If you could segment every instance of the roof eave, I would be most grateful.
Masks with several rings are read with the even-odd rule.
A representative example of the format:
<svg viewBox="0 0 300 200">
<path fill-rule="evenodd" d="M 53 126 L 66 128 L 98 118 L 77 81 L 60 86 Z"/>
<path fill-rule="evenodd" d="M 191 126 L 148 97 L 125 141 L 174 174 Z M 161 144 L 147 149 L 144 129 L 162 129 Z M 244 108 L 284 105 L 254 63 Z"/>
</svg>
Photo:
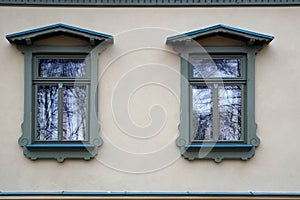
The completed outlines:
<svg viewBox="0 0 300 200">
<path fill-rule="evenodd" d="M 51 35 L 68 35 L 72 37 L 79 37 L 90 41 L 91 45 L 99 44 L 100 43 L 104 41 L 113 41 L 113 36 L 80 28 L 63 24 L 54 24 L 56 25 L 52 25 L 39 28 L 20 32 L 12 34 L 6 35 L 6 39 L 11 43 L 17 44 L 21 44 L 32 45 L 32 41 L 36 39 L 40 40 Z"/>
<path fill-rule="evenodd" d="M 213 35 L 219 35 L 226 34 L 234 38 L 243 38 L 243 40 L 248 40 L 249 45 L 258 43 L 261 44 L 267 44 L 271 42 L 274 38 L 275 37 L 263 34 L 236 28 L 224 25 L 217 25 L 215 26 L 214 26 L 189 32 L 186 33 L 173 36 L 167 38 L 167 44 L 172 44 L 189 40 L 196 40 L 209 37 Z"/>
</svg>

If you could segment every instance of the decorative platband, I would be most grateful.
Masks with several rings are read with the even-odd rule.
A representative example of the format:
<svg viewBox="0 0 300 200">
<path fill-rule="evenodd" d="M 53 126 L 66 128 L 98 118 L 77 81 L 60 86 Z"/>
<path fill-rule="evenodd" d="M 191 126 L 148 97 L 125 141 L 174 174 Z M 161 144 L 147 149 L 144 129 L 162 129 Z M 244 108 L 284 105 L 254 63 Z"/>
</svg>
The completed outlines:
<svg viewBox="0 0 300 200">
<path fill-rule="evenodd" d="M 112 0 L 53 0 L 1 0 L 0 5 L 30 6 L 101 6 L 144 6 L 148 6 L 152 7 L 153 6 L 165 7 L 172 6 L 176 7 L 177 6 L 285 6 L 300 5 L 300 0 Z"/>
<path fill-rule="evenodd" d="M 25 146 L 29 149 L 48 148 L 93 148 L 96 146 L 92 144 L 30 144 Z"/>
<path fill-rule="evenodd" d="M 251 148 L 254 146 L 250 144 L 221 144 L 215 143 L 217 144 L 190 144 L 185 146 L 185 147 L 190 148 Z"/>
</svg>

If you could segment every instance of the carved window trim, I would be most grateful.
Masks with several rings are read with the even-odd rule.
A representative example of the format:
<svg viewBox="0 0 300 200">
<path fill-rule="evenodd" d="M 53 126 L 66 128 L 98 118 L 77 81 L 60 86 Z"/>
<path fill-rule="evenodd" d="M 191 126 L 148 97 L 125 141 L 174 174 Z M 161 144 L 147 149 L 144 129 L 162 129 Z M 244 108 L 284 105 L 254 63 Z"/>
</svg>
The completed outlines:
<svg viewBox="0 0 300 200">
<path fill-rule="evenodd" d="M 247 160 L 254 156 L 256 147 L 261 143 L 256 133 L 257 126 L 255 120 L 255 55 L 262 49 L 264 44 L 267 44 L 273 40 L 273 37 L 224 25 L 217 25 L 210 27 L 174 36 L 167 38 L 167 44 L 171 44 L 176 52 L 178 52 L 181 58 L 181 111 L 179 131 L 180 133 L 176 141 L 177 146 L 180 148 L 181 155 L 185 158 L 190 160 L 199 159 L 212 159 L 216 162 L 220 162 L 224 159 L 238 159 Z M 196 54 L 205 54 L 206 56 L 221 55 L 227 55 L 236 56 L 241 55 L 245 56 L 245 94 L 246 92 L 244 104 L 245 112 L 244 121 L 244 140 L 241 142 L 222 142 L 217 141 L 212 143 L 210 142 L 194 142 L 191 136 L 191 112 L 190 114 L 191 100 L 190 87 L 192 83 L 190 79 L 190 69 L 192 65 L 189 63 L 190 56 Z M 245 43 L 245 45 L 237 46 L 229 46 L 219 45 L 209 46 L 201 46 L 197 41 L 211 36 L 222 35 L 239 40 Z"/>
<path fill-rule="evenodd" d="M 105 50 L 113 41 L 112 36 L 71 26 L 63 24 L 56 24 L 48 26 L 12 34 L 6 36 L 9 42 L 16 44 L 18 49 L 24 54 L 24 120 L 22 124 L 22 135 L 19 139 L 19 144 L 23 149 L 23 154 L 32 160 L 35 160 L 41 158 L 53 158 L 62 163 L 67 158 L 81 158 L 85 160 L 88 160 L 96 156 L 99 148 L 103 142 L 100 136 L 100 126 L 97 119 L 98 113 L 98 109 L 97 105 L 98 101 L 98 91 L 97 87 L 98 81 L 98 62 L 99 54 Z M 48 55 L 49 58 L 53 55 L 67 56 L 78 55 L 85 56 L 89 70 L 89 94 L 88 131 L 89 131 L 87 140 L 79 142 L 67 142 L 63 141 L 59 142 L 35 142 L 35 132 L 34 123 L 35 119 L 34 114 L 34 99 L 35 100 L 33 88 L 35 69 L 36 65 L 35 60 L 38 55 Z M 62 35 L 77 38 L 88 42 L 87 45 L 73 46 L 67 46 L 53 45 L 49 46 L 35 45 L 35 42 L 51 37 L 60 36 Z"/>
</svg>

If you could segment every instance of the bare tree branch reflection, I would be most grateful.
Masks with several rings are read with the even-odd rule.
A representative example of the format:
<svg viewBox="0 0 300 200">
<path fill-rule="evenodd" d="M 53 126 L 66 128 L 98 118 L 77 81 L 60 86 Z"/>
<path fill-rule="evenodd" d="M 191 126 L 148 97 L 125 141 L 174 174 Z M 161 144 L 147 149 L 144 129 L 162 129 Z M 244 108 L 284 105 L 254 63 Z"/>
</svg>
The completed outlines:
<svg viewBox="0 0 300 200">
<path fill-rule="evenodd" d="M 230 78 L 239 77 L 241 76 L 240 71 L 240 60 L 238 59 L 204 59 L 192 58 L 190 62 L 191 62 L 194 67 L 193 68 L 193 77 L 198 78 L 221 78 L 219 77 L 226 78 Z"/>
<path fill-rule="evenodd" d="M 193 116 L 193 124 L 194 140 L 211 140 L 212 138 L 212 108 L 213 104 L 212 99 L 212 89 L 206 86 L 193 86 Z"/>
<path fill-rule="evenodd" d="M 76 86 L 64 81 L 64 79 L 61 80 L 51 86 L 46 86 L 47 82 L 43 85 L 39 85 L 37 91 L 37 110 L 36 114 L 37 122 L 37 134 L 36 139 L 40 141 L 57 141 L 61 140 L 58 134 L 62 134 L 62 140 L 75 141 L 85 140 L 87 129 L 87 116 L 88 98 L 87 100 L 88 93 L 87 86 L 84 85 Z M 66 78 L 72 79 L 86 77 L 86 68 L 85 59 L 39 59 L 39 76 L 43 78 L 51 78 L 44 80 L 46 81 L 52 78 Z M 64 85 L 63 87 L 57 87 L 58 83 Z M 58 130 L 60 126 L 62 126 L 62 130 Z M 62 106 L 59 107 L 59 100 Z M 62 90 L 62 94 L 58 92 Z M 62 118 L 62 121 L 57 121 Z"/>
</svg>

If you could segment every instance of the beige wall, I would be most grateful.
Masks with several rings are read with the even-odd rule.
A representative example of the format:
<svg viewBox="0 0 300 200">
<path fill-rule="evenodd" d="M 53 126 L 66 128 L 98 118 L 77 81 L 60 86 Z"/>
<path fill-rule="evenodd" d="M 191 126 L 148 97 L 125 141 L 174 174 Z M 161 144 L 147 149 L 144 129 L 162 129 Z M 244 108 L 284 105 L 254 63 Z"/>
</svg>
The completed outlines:
<svg viewBox="0 0 300 200">
<path fill-rule="evenodd" d="M 1 97 L 0 110 L 1 144 L 0 159 L 0 191 L 179 191 L 298 191 L 300 186 L 299 132 L 300 98 L 299 86 L 300 70 L 299 29 L 300 8 L 278 7 L 213 8 L 60 8 L 0 7 L 0 58 L 1 62 L 0 85 Z M 67 160 L 63 163 L 58 163 L 54 160 L 40 160 L 33 162 L 22 155 L 22 150 L 17 141 L 21 133 L 21 125 L 23 118 L 23 55 L 3 37 L 7 34 L 56 23 L 64 23 L 113 35 L 115 39 L 114 44 L 100 56 L 100 79 L 99 118 L 105 143 L 100 149 L 97 157 L 91 161 Z M 256 119 L 258 126 L 258 135 L 261 139 L 261 144 L 252 159 L 246 162 L 226 160 L 219 164 L 209 161 L 188 161 L 180 157 L 179 149 L 175 145 L 179 120 L 179 58 L 165 43 L 165 37 L 221 23 L 276 36 L 274 40 L 257 55 L 256 66 Z M 118 108 L 129 108 L 129 115 L 118 112 Z"/>
</svg>

